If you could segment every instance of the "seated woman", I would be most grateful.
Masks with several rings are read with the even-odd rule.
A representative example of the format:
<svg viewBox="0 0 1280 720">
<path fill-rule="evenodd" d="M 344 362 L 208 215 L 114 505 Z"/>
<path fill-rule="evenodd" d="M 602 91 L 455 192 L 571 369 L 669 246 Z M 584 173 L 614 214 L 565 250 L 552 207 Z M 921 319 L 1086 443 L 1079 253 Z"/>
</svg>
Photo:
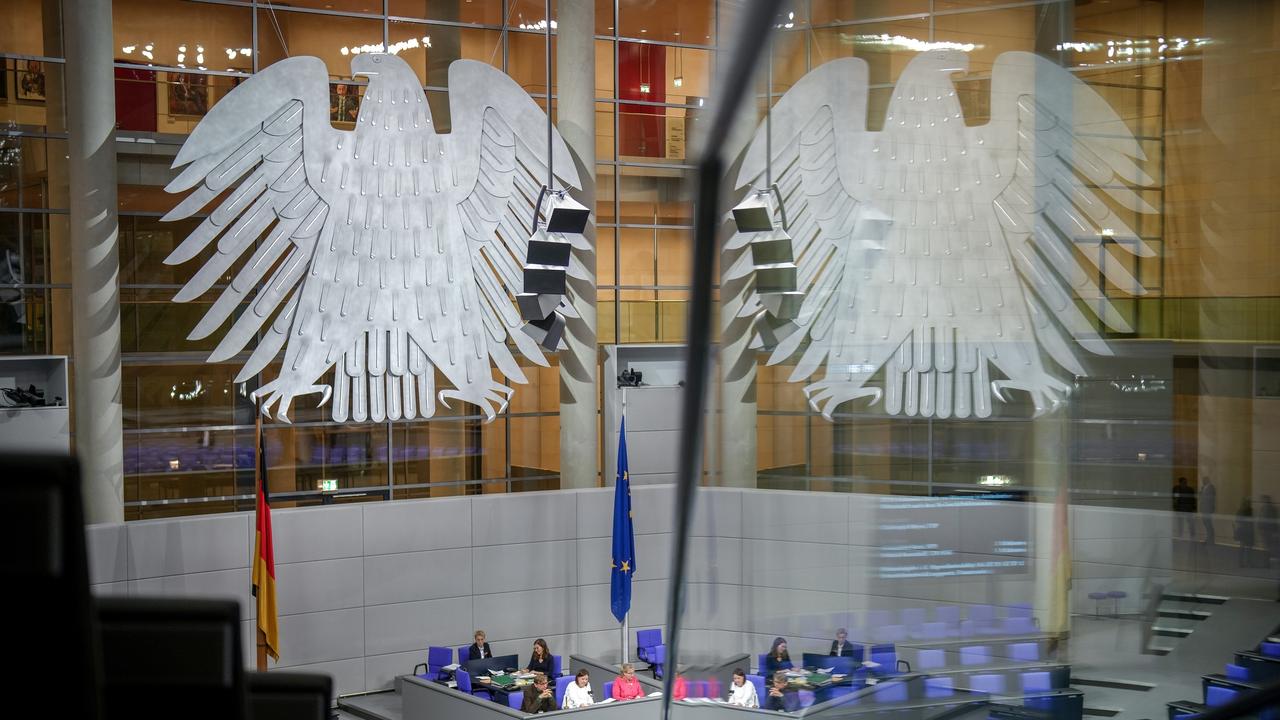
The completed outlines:
<svg viewBox="0 0 1280 720">
<path fill-rule="evenodd" d="M 644 696 L 644 692 L 635 673 L 634 666 L 630 663 L 624 663 L 621 667 L 621 673 L 613 683 L 612 690 L 612 697 L 618 701 L 635 699 Z"/>
<path fill-rule="evenodd" d="M 554 693 L 548 685 L 548 677 L 542 673 L 536 673 L 534 679 L 533 684 L 525 688 L 523 700 L 521 706 L 521 711 L 528 714 L 535 714 L 557 710 Z"/>
<path fill-rule="evenodd" d="M 774 675 L 777 671 L 792 669 L 793 666 L 787 648 L 787 643 L 785 639 L 781 637 L 776 637 L 765 659 L 765 666 L 761 668 L 762 672 L 766 677 Z"/>
<path fill-rule="evenodd" d="M 765 709 L 781 711 L 792 712 L 800 708 L 799 692 L 789 688 L 785 672 L 779 671 L 772 676 L 772 684 L 768 690 Z"/>
<path fill-rule="evenodd" d="M 561 708 L 566 709 L 589 706 L 595 704 L 589 680 L 589 672 L 585 669 L 581 669 L 576 674 L 575 681 L 566 687 Z"/>
<path fill-rule="evenodd" d="M 755 684 L 747 682 L 745 671 L 741 668 L 736 668 L 733 674 L 728 703 L 734 705 L 750 708 L 759 708 L 759 702 Z"/>
<path fill-rule="evenodd" d="M 543 673 L 549 677 L 553 676 L 553 661 L 548 647 L 546 643 L 541 637 L 534 641 L 531 657 L 527 666 L 523 672 Z"/>
</svg>

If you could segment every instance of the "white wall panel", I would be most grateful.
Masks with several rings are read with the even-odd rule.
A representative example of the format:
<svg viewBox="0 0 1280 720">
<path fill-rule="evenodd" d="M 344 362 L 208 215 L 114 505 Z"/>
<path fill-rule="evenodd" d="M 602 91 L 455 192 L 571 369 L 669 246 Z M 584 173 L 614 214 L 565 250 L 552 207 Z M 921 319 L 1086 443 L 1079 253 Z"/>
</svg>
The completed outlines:
<svg viewBox="0 0 1280 720">
<path fill-rule="evenodd" d="M 474 625 L 470 597 L 462 597 L 364 607 L 364 624 L 365 652 L 370 655 L 415 651 L 434 644 L 454 647 L 470 643 Z"/>
<path fill-rule="evenodd" d="M 493 593 L 576 586 L 578 573 L 577 552 L 577 540 L 562 541 L 476 547 L 472 549 L 472 592 L 477 595 Z"/>
<path fill-rule="evenodd" d="M 369 504 L 360 506 L 364 514 L 364 549 L 366 555 L 374 555 L 443 549 L 471 547 L 471 498 L 440 498 L 427 500 L 402 501 Z"/>
<path fill-rule="evenodd" d="M 128 579 L 128 537 L 125 524 L 104 524 L 87 526 L 86 537 L 89 583 L 94 584 L 124 581 Z"/>
<path fill-rule="evenodd" d="M 365 653 L 364 631 L 361 608 L 292 615 L 283 615 L 279 617 L 280 667 L 303 665 L 362 657 Z"/>
<path fill-rule="evenodd" d="M 363 506 L 345 506 L 280 510 L 272 511 L 272 526 L 276 563 L 286 563 L 356 557 L 363 556 Z"/>
<path fill-rule="evenodd" d="M 392 687 L 397 676 L 412 673 L 415 665 L 426 662 L 427 650 L 425 645 L 421 650 L 406 652 L 366 656 L 364 660 L 364 685 L 367 690 L 387 689 Z"/>
<path fill-rule="evenodd" d="M 696 536 L 727 538 L 735 538 L 742 537 L 742 512 L 744 492 L 740 489 L 732 488 L 700 487 L 697 494 L 692 534 Z"/>
<path fill-rule="evenodd" d="M 473 596 L 473 613 L 476 626 L 485 629 L 489 637 L 496 640 L 543 635 L 562 635 L 577 631 L 576 622 L 576 598 L 572 587 Z"/>
<path fill-rule="evenodd" d="M 469 596 L 472 591 L 473 562 L 471 548 L 454 549 L 379 555 L 364 558 L 364 580 L 365 602 L 369 605 L 376 605 L 452 597 Z"/>
<path fill-rule="evenodd" d="M 751 560 L 743 566 L 743 584 L 753 586 L 813 590 L 842 593 L 848 592 L 849 554 L 847 545 L 798 542 L 785 542 L 758 540 L 743 540 L 743 554 Z"/>
<path fill-rule="evenodd" d="M 290 671 L 327 674 L 333 678 L 335 696 L 350 693 L 362 692 L 367 689 L 365 678 L 365 660 L 361 658 L 350 659 L 302 665 L 288 668 Z"/>
<path fill-rule="evenodd" d="M 249 567 L 251 548 L 248 541 L 250 516 L 246 514 L 229 514 L 150 521 L 136 521 L 125 525 L 128 537 L 128 566 L 130 579 L 215 571 Z"/>
<path fill-rule="evenodd" d="M 127 581 L 128 594 L 134 596 L 164 596 L 217 598 L 234 599 L 239 602 L 241 618 L 254 618 L 254 602 L 250 588 L 250 572 L 248 568 L 233 570 L 175 575 Z"/>
<path fill-rule="evenodd" d="M 511 544 L 574 539 L 577 525 L 577 498 L 575 493 L 552 491 L 479 496 L 472 498 L 472 536 L 474 546 Z"/>
<path fill-rule="evenodd" d="M 849 540 L 849 494 L 772 491 L 756 491 L 743 493 L 743 537 L 768 540 L 783 540 L 847 544 Z"/>
<path fill-rule="evenodd" d="M 283 615 L 362 607 L 365 603 L 364 595 L 363 562 L 360 557 L 297 563 L 276 564 L 276 583 L 279 613 Z"/>
</svg>

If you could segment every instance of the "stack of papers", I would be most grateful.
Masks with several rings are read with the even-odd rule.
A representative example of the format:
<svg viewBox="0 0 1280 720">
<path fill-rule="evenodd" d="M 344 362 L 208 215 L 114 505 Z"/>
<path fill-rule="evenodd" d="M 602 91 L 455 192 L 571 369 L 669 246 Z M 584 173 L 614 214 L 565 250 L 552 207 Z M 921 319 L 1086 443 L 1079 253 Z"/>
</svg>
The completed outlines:
<svg viewBox="0 0 1280 720">
<path fill-rule="evenodd" d="M 498 677 L 503 676 L 507 673 L 501 670 L 492 669 L 488 671 L 491 676 Z"/>
<path fill-rule="evenodd" d="M 834 671 L 834 666 L 826 668 L 819 668 L 819 672 L 823 674 L 832 674 Z"/>
<path fill-rule="evenodd" d="M 441 669 L 447 672 L 453 672 L 460 668 L 460 665 L 457 663 L 453 663 L 442 667 Z"/>
<path fill-rule="evenodd" d="M 658 697 L 662 696 L 663 693 L 660 691 L 655 691 L 653 692 L 648 694 L 648 697 Z"/>
</svg>

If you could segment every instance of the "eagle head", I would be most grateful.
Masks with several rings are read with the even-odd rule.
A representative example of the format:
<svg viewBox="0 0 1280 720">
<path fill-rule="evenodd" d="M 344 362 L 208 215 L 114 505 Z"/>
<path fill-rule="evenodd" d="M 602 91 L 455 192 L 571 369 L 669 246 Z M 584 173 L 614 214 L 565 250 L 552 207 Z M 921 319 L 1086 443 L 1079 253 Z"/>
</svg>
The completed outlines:
<svg viewBox="0 0 1280 720">
<path fill-rule="evenodd" d="M 368 77 L 369 85 L 364 97 L 379 105 L 386 104 L 382 111 L 392 117 L 402 114 L 420 113 L 429 126 L 431 121 L 430 109 L 425 100 L 421 81 L 410 66 L 398 56 L 386 53 L 361 53 L 351 59 L 352 77 Z M 362 103 L 360 114 L 365 116 L 365 104 Z M 384 113 L 383 120 L 388 119 Z"/>
</svg>

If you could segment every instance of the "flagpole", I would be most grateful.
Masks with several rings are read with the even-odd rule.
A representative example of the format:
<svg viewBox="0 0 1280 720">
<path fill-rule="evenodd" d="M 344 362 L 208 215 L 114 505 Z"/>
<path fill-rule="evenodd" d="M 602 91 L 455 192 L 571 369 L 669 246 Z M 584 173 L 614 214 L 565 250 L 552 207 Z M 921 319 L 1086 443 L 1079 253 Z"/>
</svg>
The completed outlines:
<svg viewBox="0 0 1280 720">
<path fill-rule="evenodd" d="M 620 651 L 621 657 L 620 664 L 624 664 L 628 662 L 629 656 L 628 645 L 629 623 L 629 610 L 623 617 L 620 627 L 621 634 Z M 626 401 L 626 394 L 627 390 L 626 386 L 621 386 L 622 418 L 625 423 Z"/>
<path fill-rule="evenodd" d="M 258 671 L 268 671 L 268 646 L 266 634 L 259 622 L 257 626 L 256 639 L 256 666 Z M 261 399 L 255 396 L 255 456 L 262 453 L 262 426 Z M 255 498 L 261 491 L 261 485 L 265 480 L 261 475 L 263 465 L 262 458 L 255 457 Z M 257 520 L 256 516 L 259 511 L 257 502 L 255 502 L 255 524 Z"/>
</svg>

